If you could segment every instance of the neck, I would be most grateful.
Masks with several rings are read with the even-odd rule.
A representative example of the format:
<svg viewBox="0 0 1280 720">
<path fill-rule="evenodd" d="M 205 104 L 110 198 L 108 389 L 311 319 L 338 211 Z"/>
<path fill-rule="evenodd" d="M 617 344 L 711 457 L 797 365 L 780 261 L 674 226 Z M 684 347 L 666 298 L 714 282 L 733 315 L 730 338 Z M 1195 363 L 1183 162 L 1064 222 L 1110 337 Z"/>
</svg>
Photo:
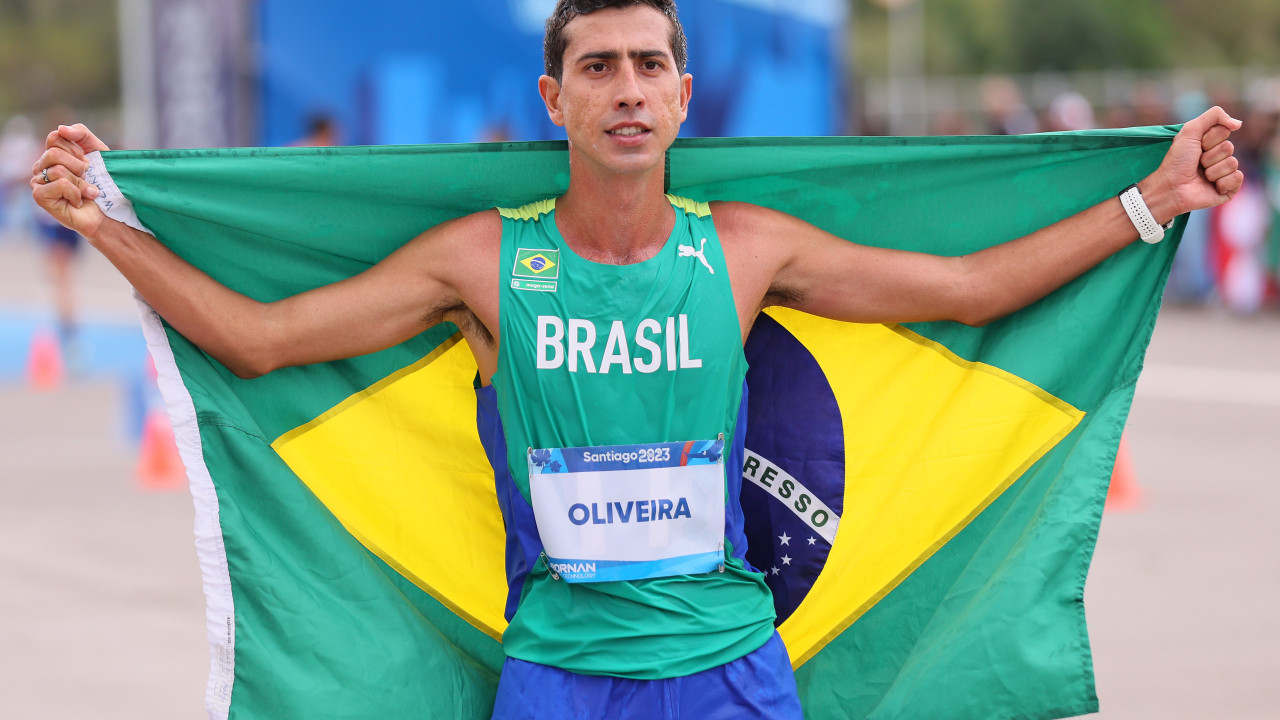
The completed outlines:
<svg viewBox="0 0 1280 720">
<path fill-rule="evenodd" d="M 557 227 L 573 251 L 587 260 L 609 264 L 630 264 L 646 260 L 654 256 L 666 242 L 674 225 L 675 214 L 664 194 L 664 169 L 662 165 L 642 173 L 626 174 L 592 172 L 578 164 L 570 154 L 570 188 L 556 203 Z"/>
</svg>

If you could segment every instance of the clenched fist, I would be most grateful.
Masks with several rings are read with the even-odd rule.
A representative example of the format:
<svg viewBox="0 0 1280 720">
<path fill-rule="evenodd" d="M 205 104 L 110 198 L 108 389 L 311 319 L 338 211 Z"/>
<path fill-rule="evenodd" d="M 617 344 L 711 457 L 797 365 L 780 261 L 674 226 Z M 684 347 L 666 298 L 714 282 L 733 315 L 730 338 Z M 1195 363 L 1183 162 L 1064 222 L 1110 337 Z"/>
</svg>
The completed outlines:
<svg viewBox="0 0 1280 720">
<path fill-rule="evenodd" d="M 61 224 L 92 240 L 106 218 L 93 200 L 100 192 L 98 188 L 83 179 L 89 164 L 85 157 L 90 152 L 110 149 L 81 123 L 71 126 L 61 126 L 47 136 L 45 151 L 33 166 L 31 184 L 35 202 Z"/>
</svg>

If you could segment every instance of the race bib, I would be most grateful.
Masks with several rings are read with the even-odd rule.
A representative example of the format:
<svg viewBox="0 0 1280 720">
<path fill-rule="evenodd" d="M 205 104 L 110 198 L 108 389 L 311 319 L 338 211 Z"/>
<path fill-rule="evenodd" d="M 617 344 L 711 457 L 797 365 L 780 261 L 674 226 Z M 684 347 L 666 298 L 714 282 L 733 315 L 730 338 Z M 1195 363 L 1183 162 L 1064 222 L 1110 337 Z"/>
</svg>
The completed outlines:
<svg viewBox="0 0 1280 720">
<path fill-rule="evenodd" d="M 530 449 L 528 456 L 532 505 L 551 571 L 566 582 L 596 582 L 643 579 L 714 571 L 723 563 L 724 501 L 723 439 L 716 440 L 577 448 Z"/>
</svg>

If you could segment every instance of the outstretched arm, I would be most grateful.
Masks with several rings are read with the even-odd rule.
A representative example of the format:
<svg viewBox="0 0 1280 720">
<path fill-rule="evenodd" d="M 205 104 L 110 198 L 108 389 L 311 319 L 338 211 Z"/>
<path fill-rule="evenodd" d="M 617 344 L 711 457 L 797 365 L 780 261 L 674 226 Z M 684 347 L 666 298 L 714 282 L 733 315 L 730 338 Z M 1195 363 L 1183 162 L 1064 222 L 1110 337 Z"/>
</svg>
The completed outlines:
<svg viewBox="0 0 1280 720">
<path fill-rule="evenodd" d="M 1111 199 L 1024 237 L 965 256 L 948 257 L 862 246 L 833 236 L 793 217 L 756 206 L 730 204 L 717 211 L 717 224 L 723 233 L 748 242 L 740 247 L 756 259 L 752 267 L 773 271 L 772 278 L 756 277 L 756 297 L 763 297 L 763 305 L 783 305 L 821 316 L 856 322 L 903 322 L 948 319 L 979 326 L 1024 307 L 1080 275 L 1139 237 L 1118 198 Z M 1158 169 L 1138 184 L 1155 219 L 1162 224 L 1183 213 L 1220 204 L 1232 198 L 1244 181 L 1228 137 L 1241 124 L 1216 107 L 1183 126 Z M 744 266 L 744 276 L 760 272 Z"/>
<path fill-rule="evenodd" d="M 32 187 L 36 202 L 62 224 L 82 234 L 118 268 L 140 294 L 165 320 L 240 377 L 255 377 L 280 367 L 332 360 L 372 352 L 408 339 L 463 305 L 459 288 L 467 280 L 439 274 L 442 268 L 485 267 L 482 255 L 489 243 L 471 241 L 499 231 L 496 215 L 482 213 L 438 226 L 411 241 L 377 265 L 355 277 L 272 303 L 262 303 L 227 288 L 185 261 L 149 235 L 107 218 L 92 200 L 99 190 L 82 179 L 88 165 L 84 153 L 109 149 L 82 125 L 60 128 L 48 136 L 45 152 L 33 168 Z"/>
</svg>

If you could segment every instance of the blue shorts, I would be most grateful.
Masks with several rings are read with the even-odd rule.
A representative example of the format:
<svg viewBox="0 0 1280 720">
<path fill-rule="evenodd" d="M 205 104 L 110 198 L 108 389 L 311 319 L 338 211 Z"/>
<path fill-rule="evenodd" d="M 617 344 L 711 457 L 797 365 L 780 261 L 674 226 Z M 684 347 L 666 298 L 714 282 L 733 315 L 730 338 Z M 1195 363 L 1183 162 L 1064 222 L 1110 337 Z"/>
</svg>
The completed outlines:
<svg viewBox="0 0 1280 720">
<path fill-rule="evenodd" d="M 62 247 L 72 252 L 77 252 L 81 244 L 81 236 L 76 232 L 58 224 L 42 226 L 42 236 L 48 248 Z"/>
<path fill-rule="evenodd" d="M 764 646 L 730 663 L 687 676 L 658 680 L 639 680 L 606 676 L 587 676 L 513 658 L 506 658 L 499 681 L 493 720 L 546 720 L 568 718 L 575 720 L 802 720 L 803 716 L 788 655 L 777 632 Z"/>
</svg>

